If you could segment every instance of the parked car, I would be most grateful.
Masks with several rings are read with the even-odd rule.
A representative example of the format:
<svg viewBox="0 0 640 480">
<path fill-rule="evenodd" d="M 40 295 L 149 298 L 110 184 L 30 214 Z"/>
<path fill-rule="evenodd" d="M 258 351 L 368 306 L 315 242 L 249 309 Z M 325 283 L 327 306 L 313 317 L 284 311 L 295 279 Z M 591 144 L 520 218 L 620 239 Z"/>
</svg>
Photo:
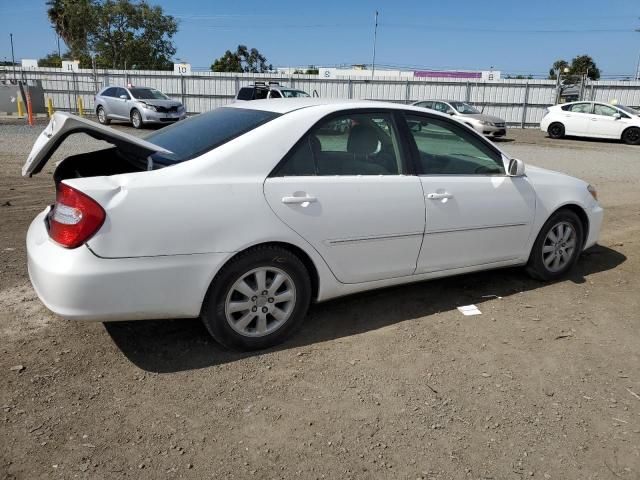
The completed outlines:
<svg viewBox="0 0 640 480">
<path fill-rule="evenodd" d="M 303 98 L 310 97 L 309 94 L 301 90 L 282 86 L 277 82 L 255 82 L 254 84 L 240 88 L 236 96 L 236 101 L 244 101 L 265 99 L 288 98 Z"/>
<path fill-rule="evenodd" d="M 113 120 L 123 120 L 131 123 L 136 128 L 141 128 L 146 124 L 161 124 L 172 123 L 186 118 L 186 111 L 181 102 L 173 100 L 158 90 L 146 87 L 120 87 L 110 86 L 102 89 L 95 97 L 95 107 L 98 120 L 102 125 L 107 125 Z"/>
<path fill-rule="evenodd" d="M 546 111 L 540 125 L 541 130 L 547 133 L 550 137 L 555 139 L 570 136 L 617 139 L 633 145 L 640 145 L 640 111 L 623 105 L 579 101 L 549 107 Z"/>
<path fill-rule="evenodd" d="M 505 120 L 494 116 L 483 114 L 475 108 L 467 103 L 458 101 L 428 100 L 426 101 L 419 101 L 412 104 L 416 106 L 433 110 L 450 115 L 455 119 L 461 121 L 481 134 L 488 136 L 499 137 L 505 136 L 507 131 Z"/>
<path fill-rule="evenodd" d="M 67 157 L 55 168 L 56 201 L 35 218 L 27 233 L 28 268 L 33 285 L 42 302 L 55 313 L 68 319 L 117 320 L 200 317 L 215 339 L 234 349 L 263 349 L 282 341 L 302 322 L 310 302 L 319 302 L 356 292 L 499 267 L 523 265 L 532 276 L 546 281 L 560 278 L 573 267 L 582 251 L 596 243 L 603 216 L 594 187 L 576 178 L 535 167 L 527 167 L 451 117 L 415 107 L 379 102 L 306 99 L 240 102 L 195 116 L 141 139 L 70 114 L 57 112 L 36 142 L 21 172 L 26 176 L 39 173 L 63 140 L 78 131 L 113 144 L 113 148 Z M 337 120 L 347 127 L 342 134 L 332 126 Z"/>
</svg>

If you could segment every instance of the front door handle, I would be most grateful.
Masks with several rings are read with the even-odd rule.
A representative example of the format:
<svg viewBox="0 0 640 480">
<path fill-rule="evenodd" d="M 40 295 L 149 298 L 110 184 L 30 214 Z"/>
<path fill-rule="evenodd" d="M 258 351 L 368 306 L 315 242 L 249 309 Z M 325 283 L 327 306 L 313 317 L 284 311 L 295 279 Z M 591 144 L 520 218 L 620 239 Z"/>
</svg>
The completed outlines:
<svg viewBox="0 0 640 480">
<path fill-rule="evenodd" d="M 453 198 L 453 195 L 449 193 L 445 192 L 443 193 L 430 193 L 426 195 L 427 198 L 433 200 L 445 199 L 449 199 Z"/>
<path fill-rule="evenodd" d="M 317 202 L 317 198 L 313 196 L 305 195 L 307 196 L 286 196 L 282 198 L 282 203 L 287 204 L 300 204 L 303 206 L 305 206 L 311 203 Z"/>
</svg>

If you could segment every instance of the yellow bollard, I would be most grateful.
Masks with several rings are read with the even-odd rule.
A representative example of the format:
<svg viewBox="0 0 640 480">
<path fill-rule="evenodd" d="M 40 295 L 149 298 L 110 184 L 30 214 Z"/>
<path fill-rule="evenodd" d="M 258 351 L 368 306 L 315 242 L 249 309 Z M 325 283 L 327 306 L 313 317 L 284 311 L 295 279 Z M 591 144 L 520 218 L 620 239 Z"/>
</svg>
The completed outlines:
<svg viewBox="0 0 640 480">
<path fill-rule="evenodd" d="M 77 101 L 78 111 L 79 116 L 83 117 L 83 102 L 81 97 L 78 97 Z"/>
<path fill-rule="evenodd" d="M 54 112 L 53 101 L 51 97 L 49 97 L 48 100 L 48 107 L 47 105 L 48 112 L 48 116 L 51 118 Z"/>
<path fill-rule="evenodd" d="M 21 99 L 19 98 L 17 98 L 17 113 L 19 117 L 23 117 L 24 115 L 24 107 Z"/>
</svg>

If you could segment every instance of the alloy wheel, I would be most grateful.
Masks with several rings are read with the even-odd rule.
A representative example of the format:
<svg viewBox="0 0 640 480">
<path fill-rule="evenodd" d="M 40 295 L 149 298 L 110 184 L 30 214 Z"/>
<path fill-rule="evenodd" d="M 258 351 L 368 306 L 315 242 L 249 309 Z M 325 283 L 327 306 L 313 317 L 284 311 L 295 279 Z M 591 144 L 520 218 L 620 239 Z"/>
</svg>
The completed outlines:
<svg viewBox="0 0 640 480">
<path fill-rule="evenodd" d="M 572 224 L 566 221 L 562 221 L 554 225 L 548 232 L 543 243 L 542 250 L 542 259 L 545 266 L 551 273 L 556 273 L 562 270 L 571 262 L 576 248 L 577 238 L 576 230 Z"/>
<path fill-rule="evenodd" d="M 294 282 L 290 276 L 282 270 L 271 266 L 255 268 L 239 277 L 231 287 L 228 292 L 225 303 L 225 316 L 228 323 L 234 331 L 241 335 L 251 337 L 259 337 L 267 335 L 278 329 L 288 321 L 294 309 L 296 301 L 296 290 Z"/>
</svg>

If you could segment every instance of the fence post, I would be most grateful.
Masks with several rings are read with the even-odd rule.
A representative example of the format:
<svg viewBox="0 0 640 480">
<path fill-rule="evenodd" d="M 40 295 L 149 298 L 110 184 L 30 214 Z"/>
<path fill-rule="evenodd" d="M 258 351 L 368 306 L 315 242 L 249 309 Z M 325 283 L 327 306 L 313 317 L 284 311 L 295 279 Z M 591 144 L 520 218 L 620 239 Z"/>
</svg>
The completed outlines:
<svg viewBox="0 0 640 480">
<path fill-rule="evenodd" d="M 240 88 L 240 81 L 239 76 L 236 75 L 234 78 L 235 78 L 235 97 L 238 93 Z"/>
<path fill-rule="evenodd" d="M 350 77 L 348 79 L 348 99 L 352 99 L 353 98 L 352 89 L 352 81 Z"/>
<path fill-rule="evenodd" d="M 408 78 L 406 81 L 405 104 L 409 104 L 410 102 L 410 83 Z"/>
<path fill-rule="evenodd" d="M 528 104 L 529 92 L 530 86 L 528 81 L 526 84 L 524 97 L 522 106 L 521 127 L 523 129 L 525 128 L 527 116 L 527 108 Z"/>
<path fill-rule="evenodd" d="M 465 101 L 466 103 L 470 102 L 471 94 L 471 85 L 469 81 L 466 81 L 466 86 Z"/>
<path fill-rule="evenodd" d="M 183 74 L 180 78 L 181 80 L 181 101 L 186 111 L 186 96 L 185 98 L 186 90 L 185 78 Z"/>
</svg>

